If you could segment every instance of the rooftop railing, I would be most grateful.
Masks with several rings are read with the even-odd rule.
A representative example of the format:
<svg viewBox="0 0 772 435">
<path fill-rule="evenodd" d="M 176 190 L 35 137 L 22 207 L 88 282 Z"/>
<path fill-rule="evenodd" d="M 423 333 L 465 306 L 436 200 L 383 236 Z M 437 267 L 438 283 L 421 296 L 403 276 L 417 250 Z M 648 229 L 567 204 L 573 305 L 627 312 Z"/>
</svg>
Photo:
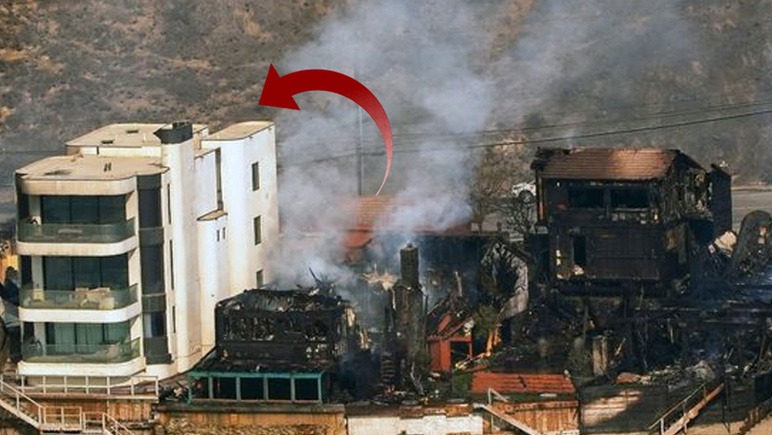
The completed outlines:
<svg viewBox="0 0 772 435">
<path fill-rule="evenodd" d="M 135 231 L 134 224 L 134 217 L 129 220 L 115 223 L 99 224 L 80 224 L 72 223 L 65 224 L 37 223 L 22 221 L 18 222 L 18 240 L 22 242 L 53 243 L 114 243 L 122 241 L 134 235 Z"/>
</svg>

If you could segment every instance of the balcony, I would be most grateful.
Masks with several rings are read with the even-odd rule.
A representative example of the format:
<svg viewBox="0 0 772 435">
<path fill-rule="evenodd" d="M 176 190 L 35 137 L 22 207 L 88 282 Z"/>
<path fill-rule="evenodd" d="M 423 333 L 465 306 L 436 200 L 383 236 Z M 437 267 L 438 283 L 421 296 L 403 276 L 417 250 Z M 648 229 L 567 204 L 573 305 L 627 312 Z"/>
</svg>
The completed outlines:
<svg viewBox="0 0 772 435">
<path fill-rule="evenodd" d="M 22 343 L 22 360 L 26 363 L 86 364 L 114 364 L 127 362 L 140 357 L 140 339 L 138 338 L 127 343 L 105 344 L 52 344 L 44 345 L 40 343 Z"/>
<path fill-rule="evenodd" d="M 37 289 L 26 286 L 20 290 L 20 304 L 22 308 L 37 309 L 66 309 L 89 310 L 111 310 L 123 308 L 138 301 L 136 284 L 128 288 L 122 289 L 114 289 L 106 287 L 92 289 L 84 288 L 77 288 L 73 290 L 51 290 Z"/>
<path fill-rule="evenodd" d="M 20 242 L 43 243 L 116 243 L 124 240 L 134 235 L 134 219 L 132 218 L 126 221 L 106 224 L 38 224 L 27 222 L 18 222 L 18 238 Z"/>
<path fill-rule="evenodd" d="M 77 318 L 86 323 L 109 323 L 127 320 L 136 316 L 141 312 L 141 305 L 138 298 L 138 289 L 136 284 L 128 288 L 117 289 L 106 287 L 92 289 L 84 288 L 77 288 L 73 290 L 47 290 L 25 286 L 20 291 L 20 320 L 28 322 L 71 322 L 73 318 Z"/>
<path fill-rule="evenodd" d="M 18 222 L 18 230 L 17 235 L 19 253 L 23 255 L 96 256 L 118 255 L 130 251 L 138 246 L 138 237 L 136 237 L 134 218 L 121 222 L 105 224 L 39 224 L 22 221 Z"/>
</svg>

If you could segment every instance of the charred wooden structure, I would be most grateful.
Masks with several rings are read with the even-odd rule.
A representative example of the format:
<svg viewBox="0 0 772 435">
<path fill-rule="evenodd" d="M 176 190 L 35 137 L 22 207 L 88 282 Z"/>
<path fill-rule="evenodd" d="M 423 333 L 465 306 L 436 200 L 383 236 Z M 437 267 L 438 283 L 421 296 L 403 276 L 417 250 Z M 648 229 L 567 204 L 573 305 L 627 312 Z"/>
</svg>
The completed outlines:
<svg viewBox="0 0 772 435">
<path fill-rule="evenodd" d="M 338 386 L 333 384 L 341 369 L 341 365 L 344 358 L 359 351 L 359 331 L 354 314 L 346 300 L 317 288 L 285 291 L 266 289 L 253 289 L 219 302 L 215 307 L 216 347 L 188 374 L 194 381 L 193 396 L 197 398 L 297 402 L 323 402 Z"/>
<path fill-rule="evenodd" d="M 217 351 L 228 355 L 232 360 L 246 359 L 260 361 L 264 364 L 281 363 L 288 365 L 298 364 L 306 367 L 310 365 L 326 367 L 335 363 L 347 350 L 349 336 L 355 326 L 353 313 L 343 299 L 338 296 L 326 295 L 316 290 L 309 291 L 299 290 L 286 291 L 265 289 L 252 289 L 218 303 L 215 308 Z"/>
<path fill-rule="evenodd" d="M 715 167 L 709 172 L 688 156 L 677 150 L 585 148 L 581 149 L 539 149 L 532 165 L 536 177 L 537 199 L 537 216 L 536 235 L 529 240 L 534 257 L 538 259 L 539 276 L 542 282 L 569 295 L 619 295 L 633 291 L 648 296 L 663 296 L 684 289 L 689 280 L 693 251 L 707 244 L 731 225 L 730 178 L 721 168 Z"/>
<path fill-rule="evenodd" d="M 420 377 L 426 369 L 427 347 L 426 329 L 427 307 L 427 299 L 419 280 L 419 252 L 416 246 L 408 243 L 400 252 L 401 277 L 391 289 L 391 305 L 385 309 L 386 319 L 381 349 L 381 378 L 384 385 L 401 386 L 404 379 L 410 380 L 416 388 L 420 388 Z"/>
</svg>

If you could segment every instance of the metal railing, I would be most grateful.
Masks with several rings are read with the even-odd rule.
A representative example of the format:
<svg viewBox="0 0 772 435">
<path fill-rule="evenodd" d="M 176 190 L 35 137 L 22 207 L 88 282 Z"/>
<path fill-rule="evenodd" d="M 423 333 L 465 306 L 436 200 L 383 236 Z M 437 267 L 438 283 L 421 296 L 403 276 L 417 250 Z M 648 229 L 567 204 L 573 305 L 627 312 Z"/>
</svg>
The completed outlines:
<svg viewBox="0 0 772 435">
<path fill-rule="evenodd" d="M 140 356 L 140 339 L 138 338 L 126 343 L 106 344 L 54 344 L 44 345 L 40 343 L 22 343 L 22 360 L 26 362 L 63 363 L 69 364 L 90 363 L 117 363 L 129 361 Z"/>
<path fill-rule="evenodd" d="M 119 309 L 138 302 L 137 284 L 127 288 L 118 289 L 105 287 L 93 289 L 55 290 L 47 290 L 25 286 L 20 290 L 20 304 L 22 308 L 35 309 L 75 309 L 98 310 L 108 310 Z"/>
<path fill-rule="evenodd" d="M 42 411 L 42 419 L 40 427 L 41 431 L 52 430 L 52 431 L 75 430 L 80 431 L 83 427 L 83 412 L 81 407 L 71 406 L 63 406 L 59 407 L 44 407 Z"/>
<path fill-rule="evenodd" d="M 17 236 L 19 241 L 24 242 L 59 243 L 115 243 L 127 239 L 135 234 L 134 218 L 122 222 L 101 224 L 78 224 L 74 223 L 62 224 L 44 223 L 40 224 L 22 221 L 18 222 Z"/>
<path fill-rule="evenodd" d="M 43 407 L 38 403 L 26 395 L 20 390 L 14 387 L 0 379 L 0 406 L 13 414 L 22 420 L 38 429 L 43 419 Z"/>
<path fill-rule="evenodd" d="M 509 399 L 498 392 L 492 388 L 488 387 L 487 392 L 488 405 L 492 405 L 494 401 L 494 399 L 497 400 L 504 402 L 509 402 Z"/>
<path fill-rule="evenodd" d="M 680 431 L 685 429 L 689 422 L 696 417 L 700 410 L 705 406 L 723 390 L 724 383 L 720 381 L 711 383 L 704 383 L 699 386 L 688 395 L 659 416 L 648 428 L 649 434 L 668 435 L 672 435 Z"/>
<path fill-rule="evenodd" d="M 120 376 L 48 376 L 0 375 L 0 382 L 12 384 L 19 390 L 27 394 L 47 394 L 51 393 L 62 394 L 81 394 L 92 395 L 99 394 L 111 396 L 134 397 L 141 399 L 158 398 L 159 390 L 159 377 L 150 375 Z"/>
<path fill-rule="evenodd" d="M 102 434 L 125 435 L 132 435 L 135 433 L 124 425 L 108 414 L 101 412 L 83 412 L 83 424 L 82 428 L 84 431 L 93 429 L 100 430 Z"/>
<path fill-rule="evenodd" d="M 129 428 L 108 414 L 101 412 L 84 412 L 81 406 L 43 406 L 32 399 L 0 377 L 0 406 L 23 421 L 42 432 L 82 432 L 89 429 L 99 429 L 100 433 L 120 435 L 120 434 L 131 435 L 135 434 Z M 157 378 L 154 377 L 156 381 L 156 391 L 157 389 Z"/>
</svg>

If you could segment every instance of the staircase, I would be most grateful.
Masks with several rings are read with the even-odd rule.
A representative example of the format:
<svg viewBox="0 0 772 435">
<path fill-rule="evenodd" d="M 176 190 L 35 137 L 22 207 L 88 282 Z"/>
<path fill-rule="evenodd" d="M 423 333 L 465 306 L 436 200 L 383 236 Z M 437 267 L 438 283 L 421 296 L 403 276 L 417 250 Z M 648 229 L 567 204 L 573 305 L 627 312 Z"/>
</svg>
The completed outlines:
<svg viewBox="0 0 772 435">
<path fill-rule="evenodd" d="M 498 400 L 504 402 L 510 401 L 504 396 L 492 388 L 487 389 L 488 404 L 475 404 L 473 408 L 484 411 L 516 428 L 524 433 L 528 435 L 543 435 L 541 432 L 510 416 L 505 413 L 498 410 L 493 406 L 493 401 Z"/>
<path fill-rule="evenodd" d="M 20 390 L 0 379 L 0 406 L 8 412 L 27 424 L 33 427 L 42 433 L 100 434 L 105 435 L 133 435 L 130 430 L 110 416 L 104 413 L 86 413 L 79 407 L 71 407 L 43 406 L 26 395 Z"/>
<path fill-rule="evenodd" d="M 675 435 L 681 432 L 686 433 L 687 427 L 690 422 L 699 415 L 700 411 L 704 408 L 723 391 L 725 383 L 719 382 L 711 385 L 703 384 L 696 389 L 689 395 L 667 411 L 648 428 L 650 434 L 667 435 Z"/>
<path fill-rule="evenodd" d="M 511 425 L 526 434 L 531 435 L 543 435 L 542 433 L 500 411 L 496 410 L 492 405 L 480 404 L 476 404 L 473 406 L 477 409 L 483 410 L 489 413 L 493 416 Z"/>
</svg>

